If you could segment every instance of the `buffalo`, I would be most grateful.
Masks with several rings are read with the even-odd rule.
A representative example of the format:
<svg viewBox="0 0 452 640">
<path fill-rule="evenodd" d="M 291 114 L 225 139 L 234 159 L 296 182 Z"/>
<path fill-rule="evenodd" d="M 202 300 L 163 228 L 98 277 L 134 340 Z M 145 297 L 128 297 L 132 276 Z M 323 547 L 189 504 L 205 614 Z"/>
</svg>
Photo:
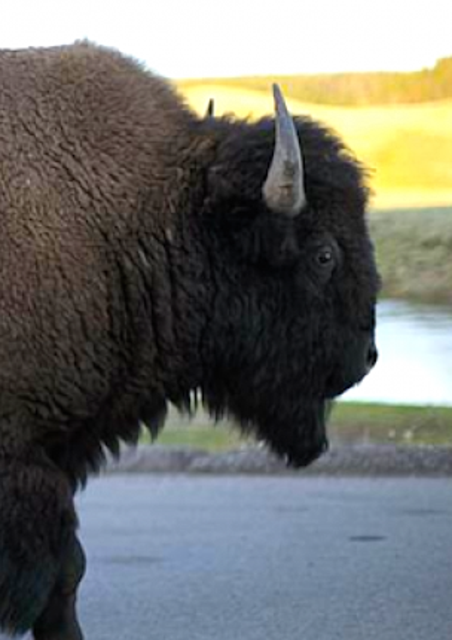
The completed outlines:
<svg viewBox="0 0 452 640">
<path fill-rule="evenodd" d="M 167 82 L 120 53 L 84 41 L 70 46 L 0 52 L 0 630 L 13 635 L 32 630 L 35 640 L 82 639 L 74 604 L 86 561 L 78 538 L 73 494 L 102 463 L 107 450 L 117 455 L 122 442 L 135 443 L 144 424 L 155 437 L 164 424 L 168 403 L 190 413 L 198 396 L 214 419 L 226 414 L 295 467 L 307 465 L 327 448 L 325 423 L 331 401 L 366 375 L 378 357 L 374 343 L 375 305 L 379 281 L 365 215 L 369 194 L 365 169 L 332 131 L 307 117 L 291 117 L 279 88 L 274 86 L 275 117 L 253 122 L 215 116 L 210 106 L 206 118 L 195 115 Z"/>
</svg>

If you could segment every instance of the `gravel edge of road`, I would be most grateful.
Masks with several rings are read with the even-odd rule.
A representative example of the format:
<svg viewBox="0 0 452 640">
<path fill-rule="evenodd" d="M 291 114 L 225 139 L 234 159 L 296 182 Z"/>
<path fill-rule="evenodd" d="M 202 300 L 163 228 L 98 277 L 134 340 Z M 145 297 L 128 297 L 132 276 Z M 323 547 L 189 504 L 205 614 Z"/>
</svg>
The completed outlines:
<svg viewBox="0 0 452 640">
<path fill-rule="evenodd" d="M 249 447 L 234 451 L 218 453 L 212 453 L 187 447 L 175 447 L 143 444 L 136 447 L 125 447 L 118 461 L 108 460 L 105 470 L 106 474 L 121 473 L 256 474 L 336 475 L 371 476 L 424 476 L 439 477 L 452 476 L 452 447 L 425 446 L 382 444 L 337 444 L 332 446 L 330 450 L 308 468 L 301 470 L 291 470 L 280 460 L 263 448 L 257 447 Z"/>
</svg>

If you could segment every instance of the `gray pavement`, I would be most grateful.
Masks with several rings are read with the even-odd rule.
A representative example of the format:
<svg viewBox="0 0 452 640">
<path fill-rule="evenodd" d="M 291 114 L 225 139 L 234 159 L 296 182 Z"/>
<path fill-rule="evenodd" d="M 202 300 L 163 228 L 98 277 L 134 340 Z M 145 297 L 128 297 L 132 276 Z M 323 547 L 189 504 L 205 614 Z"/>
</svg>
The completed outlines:
<svg viewBox="0 0 452 640">
<path fill-rule="evenodd" d="M 82 539 L 88 553 L 89 569 L 80 594 L 80 612 L 87 640 L 452 640 L 452 478 L 347 478 L 268 476 L 116 475 L 91 481 L 86 492 L 78 498 Z"/>
</svg>

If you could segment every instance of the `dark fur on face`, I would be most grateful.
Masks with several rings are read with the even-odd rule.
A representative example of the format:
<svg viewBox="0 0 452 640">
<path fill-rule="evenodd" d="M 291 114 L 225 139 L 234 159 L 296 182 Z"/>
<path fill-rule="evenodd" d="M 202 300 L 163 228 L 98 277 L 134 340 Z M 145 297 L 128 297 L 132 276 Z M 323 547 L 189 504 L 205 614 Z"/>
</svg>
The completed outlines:
<svg viewBox="0 0 452 640">
<path fill-rule="evenodd" d="M 118 455 L 121 442 L 136 442 L 144 422 L 155 436 L 164 424 L 168 402 L 190 411 L 192 394 L 198 390 L 212 415 L 230 414 L 242 429 L 252 432 L 295 466 L 308 464 L 327 447 L 325 422 L 331 400 L 364 376 L 373 358 L 374 310 L 378 279 L 365 219 L 367 192 L 364 171 L 334 134 L 305 117 L 294 121 L 303 150 L 307 205 L 297 217 L 290 219 L 267 208 L 262 191 L 274 149 L 274 120 L 251 123 L 211 117 L 202 120 L 190 111 L 167 83 L 116 52 L 84 43 L 68 47 L 0 52 L 0 267 L 0 560 L 0 629 L 18 633 L 33 628 L 36 639 L 49 637 L 80 638 L 75 612 L 75 590 L 84 568 L 83 555 L 76 540 L 72 493 L 103 462 L 106 449 Z"/>
<path fill-rule="evenodd" d="M 253 430 L 276 452 L 297 465 L 308 464 L 326 448 L 325 419 L 329 400 L 360 380 L 366 372 L 366 354 L 374 333 L 374 309 L 378 280 L 364 215 L 368 194 L 364 171 L 332 133 L 308 119 L 298 119 L 296 123 L 304 154 L 308 205 L 297 218 L 289 219 L 267 210 L 262 198 L 261 188 L 270 159 L 274 130 L 272 121 L 264 120 L 254 125 L 224 121 L 208 125 L 221 131 L 221 144 L 216 161 L 209 173 L 209 193 L 204 212 L 217 287 L 204 353 L 209 375 L 203 385 L 205 403 L 213 414 L 230 414 L 245 428 Z M 331 263 L 323 264 L 321 259 L 326 247 Z"/>
</svg>

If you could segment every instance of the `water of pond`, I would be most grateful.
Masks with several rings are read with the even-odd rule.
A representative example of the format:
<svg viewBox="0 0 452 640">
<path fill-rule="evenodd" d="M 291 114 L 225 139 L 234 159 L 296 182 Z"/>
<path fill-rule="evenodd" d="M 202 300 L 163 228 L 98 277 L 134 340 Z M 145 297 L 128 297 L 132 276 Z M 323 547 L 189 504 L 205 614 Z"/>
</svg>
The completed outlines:
<svg viewBox="0 0 452 640">
<path fill-rule="evenodd" d="M 400 301 L 380 301 L 378 306 L 377 343 L 379 351 L 379 360 L 375 368 L 363 382 L 342 396 L 343 400 L 356 400 L 408 404 L 452 405 L 452 307 L 413 304 Z"/>
</svg>

